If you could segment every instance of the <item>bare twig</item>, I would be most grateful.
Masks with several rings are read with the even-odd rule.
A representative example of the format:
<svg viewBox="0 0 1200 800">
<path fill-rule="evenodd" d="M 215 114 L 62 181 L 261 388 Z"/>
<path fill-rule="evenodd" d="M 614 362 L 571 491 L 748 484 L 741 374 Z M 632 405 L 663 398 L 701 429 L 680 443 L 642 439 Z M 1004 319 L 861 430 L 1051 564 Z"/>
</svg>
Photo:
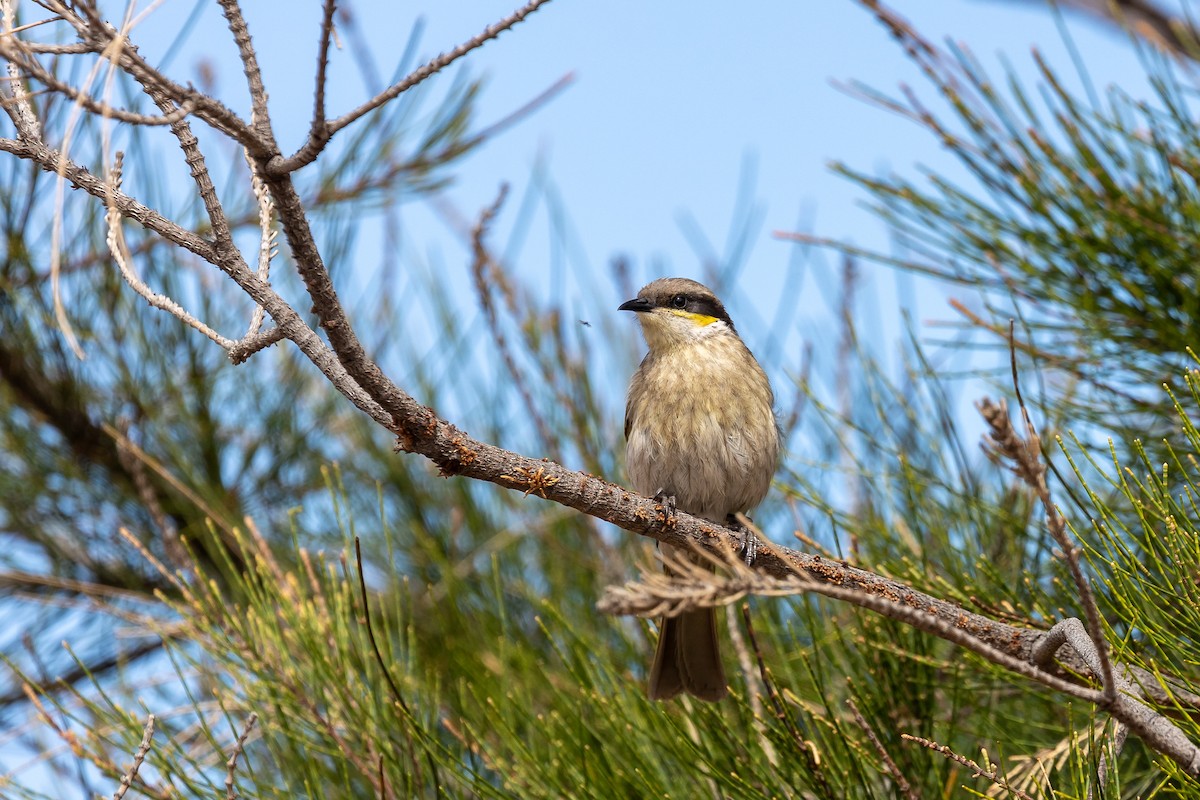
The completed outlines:
<svg viewBox="0 0 1200 800">
<path fill-rule="evenodd" d="M 24 70 L 30 78 L 44 85 L 48 90 L 62 94 L 88 111 L 106 118 L 135 125 L 156 126 L 169 125 L 191 114 L 195 107 L 195 100 L 187 100 L 169 114 L 157 115 L 142 114 L 119 108 L 95 99 L 82 90 L 59 79 L 34 59 L 21 57 L 15 46 L 5 44 L 0 37 L 0 55 L 8 60 L 10 75 L 18 74 L 13 70 Z"/>
<path fill-rule="evenodd" d="M 988 769 L 981 766 L 972 760 L 955 752 L 949 747 L 921 737 L 913 736 L 909 734 L 901 734 L 901 738 L 918 744 L 939 753 L 953 761 L 962 765 L 971 770 L 974 776 L 986 778 L 997 786 L 1013 794 L 1021 800 L 1035 800 L 1031 795 L 1009 784 L 998 773 L 995 769 Z"/>
<path fill-rule="evenodd" d="M 525 19 L 550 0 L 530 0 L 527 4 L 503 19 L 487 27 L 480 33 L 449 51 L 436 57 L 404 78 L 353 110 L 340 117 L 312 130 L 307 141 L 296 153 L 287 158 L 277 157 L 268 163 L 267 168 L 269 174 L 276 177 L 292 172 L 314 161 L 335 134 L 365 115 L 389 102 L 469 53 Z"/>
<path fill-rule="evenodd" d="M 229 359 L 234 364 L 244 363 L 249 357 L 263 349 L 283 340 L 286 336 L 283 330 L 276 326 L 259 333 L 244 337 L 236 342 L 229 350 Z"/>
<path fill-rule="evenodd" d="M 327 377 L 333 386 L 376 421 L 394 432 L 399 430 L 393 418 L 352 379 L 336 354 L 327 347 L 290 305 L 251 272 L 239 256 L 231 260 L 223 258 L 210 242 L 120 192 L 112 192 L 107 183 L 40 141 L 0 138 L 0 150 L 32 161 L 49 172 L 62 174 L 68 181 L 104 202 L 113 202 L 123 215 L 197 255 L 225 272 L 257 303 L 264 306 L 280 328 L 278 332 L 270 331 L 232 351 L 233 357 L 241 359 L 282 337 L 290 338 L 299 348 Z M 303 221 L 303 207 L 294 190 L 287 195 L 294 214 L 299 213 Z M 307 251 L 316 252 L 309 233 Z M 328 290 L 336 303 L 331 284 L 326 283 Z M 367 358 L 357 346 L 363 362 Z M 376 367 L 375 374 L 382 378 Z"/>
<path fill-rule="evenodd" d="M 244 729 L 237 739 L 233 749 L 226 763 L 226 776 L 225 780 L 226 792 L 226 800 L 237 800 L 238 796 L 235 790 L 235 774 L 238 760 L 244 750 L 245 744 L 258 718 L 257 714 L 252 712 L 249 716 Z"/>
<path fill-rule="evenodd" d="M 191 103 L 195 115 L 216 129 L 228 135 L 256 156 L 267 156 L 268 148 L 247 124 L 235 113 L 211 96 L 172 81 L 144 60 L 129 42 L 101 18 L 95 8 L 88 4 L 74 4 L 69 8 L 57 0 L 44 0 L 44 5 L 73 26 L 82 43 L 92 52 L 101 53 L 140 83 L 152 97 L 171 98 L 176 104 Z M 174 111 L 173 107 L 163 111 L 167 113 Z"/>
<path fill-rule="evenodd" d="M 275 150 L 266 92 L 254 47 L 244 18 L 238 0 L 217 0 L 221 6 L 239 52 L 251 99 L 251 126 L 261 146 L 270 150 Z"/>
<path fill-rule="evenodd" d="M 139 499 L 150 515 L 155 524 L 162 539 L 167 556 L 177 568 L 182 568 L 186 564 L 187 554 L 180 541 L 178 528 L 163 509 L 143 462 L 136 457 L 124 443 L 129 441 L 127 425 L 122 425 L 123 438 L 115 440 L 117 456 L 123 468 L 131 478 Z"/>
<path fill-rule="evenodd" d="M 1010 346 L 1010 362 L 1013 385 L 1026 430 L 1026 438 L 1022 439 L 1014 429 L 1005 404 L 993 404 L 985 398 L 978 406 L 989 425 L 991 440 L 996 451 L 1014 464 L 1014 471 L 1038 496 L 1044 508 L 1049 531 L 1061 550 L 1061 557 L 1068 567 L 1084 610 L 1088 633 L 1094 647 L 1096 674 L 1100 677 L 1106 698 L 1111 699 L 1117 692 L 1100 612 L 1089 582 L 1083 573 L 1079 557 L 1079 551 L 1068 535 L 1065 520 L 1052 500 L 1046 479 L 1047 470 L 1041 459 L 1040 437 L 1031 419 L 1020 391 L 1015 346 Z M 1014 323 L 1010 321 L 1009 342 L 1015 341 Z"/>
<path fill-rule="evenodd" d="M 738 624 L 735 609 L 731 605 L 726 608 L 725 617 L 732 647 L 736 656 L 740 671 L 747 684 L 747 701 L 750 706 L 754 725 L 760 746 L 769 763 L 773 766 L 778 766 L 778 754 L 768 735 L 764 717 L 763 695 L 767 692 L 760 673 L 756 668 L 749 649 Z M 749 612 L 748 603 L 743 603 L 740 610 L 743 615 Z"/>
<path fill-rule="evenodd" d="M 110 197 L 109 187 L 106 182 L 86 169 L 65 158 L 60 151 L 50 148 L 40 141 L 0 138 L 0 150 L 35 163 L 48 172 L 62 174 L 74 186 L 84 190 L 103 202 L 107 202 Z M 187 230 L 131 197 L 120 192 L 110 193 L 111 199 L 124 217 L 132 220 L 177 245 L 212 263 L 216 262 L 216 255 L 210 243 L 191 231 Z"/>
<path fill-rule="evenodd" d="M 309 141 L 328 140 L 327 122 L 325 102 L 327 74 L 329 58 L 329 49 L 334 35 L 335 15 L 337 0 L 324 0 L 320 34 L 317 71 L 315 84 L 313 117 L 310 126 Z"/>
<path fill-rule="evenodd" d="M 765 687 L 777 720 L 783 725 L 796 746 L 796 751 L 804 760 L 810 775 L 815 779 L 821 791 L 819 797 L 834 797 L 815 752 L 815 747 L 812 742 L 804 738 L 790 715 L 772 681 L 753 626 L 748 604 L 743 604 L 741 611 L 744 624 L 755 654 L 762 683 Z"/>
<path fill-rule="evenodd" d="M 155 725 L 155 714 L 150 714 L 144 727 L 142 740 L 135 754 L 133 763 L 127 772 L 122 776 L 119 788 L 114 792 L 113 800 L 122 800 L 135 779 L 150 749 Z"/>
<path fill-rule="evenodd" d="M 273 226 L 274 214 L 274 207 L 269 191 L 254 169 L 254 164 L 247 153 L 246 159 L 250 169 L 251 186 L 258 205 L 260 236 L 257 277 L 266 284 L 269 280 L 270 265 L 277 252 L 276 243 L 278 232 Z M 251 321 L 243 342 L 258 334 L 265 319 L 265 309 L 256 303 L 252 316 Z"/>
<path fill-rule="evenodd" d="M 896 783 L 897 790 L 908 800 L 919 800 L 919 797 L 878 737 L 874 730 L 862 714 L 852 698 L 847 698 L 846 702 L 852 713 L 856 723 L 864 732 L 879 757 L 886 771 Z"/>
<path fill-rule="evenodd" d="M 134 458 L 153 472 L 168 485 L 203 513 L 215 525 L 227 534 L 233 530 L 227 514 L 222 514 L 188 485 L 175 476 L 161 463 L 146 452 L 122 432 L 110 425 L 102 424 L 102 430 L 112 438 L 125 457 Z"/>
<path fill-rule="evenodd" d="M 166 312 L 203 334 L 226 350 L 230 350 L 234 345 L 234 341 L 223 336 L 189 313 L 171 298 L 150 289 L 133 270 L 121 228 L 121 214 L 115 203 L 115 195 L 121 184 L 122 154 L 118 151 L 110 173 L 110 193 L 106 218 L 108 229 L 106 240 L 111 253 L 126 283 L 153 307 Z"/>
<path fill-rule="evenodd" d="M 490 283 L 501 277 L 501 270 L 485 241 L 491 224 L 507 196 L 508 187 L 505 183 L 500 189 L 495 201 L 481 213 L 471 233 L 471 243 L 473 255 L 471 271 L 476 292 L 495 346 L 524 404 L 526 413 L 533 422 L 543 447 L 549 448 L 551 457 L 558 457 L 558 449 L 545 419 L 534 400 L 525 377 L 519 369 L 499 320 Z"/>
<path fill-rule="evenodd" d="M 9 55 L 9 51 L 21 49 L 22 42 L 15 34 L 20 29 L 16 27 L 15 0 L 0 0 L 0 54 L 7 58 L 6 69 L 9 78 L 6 90 L 0 91 L 0 99 L 4 99 L 4 107 L 16 127 L 19 137 L 29 140 L 35 140 L 40 138 L 37 119 L 27 95 L 18 66 Z"/>
<path fill-rule="evenodd" d="M 369 596 L 367 590 L 364 571 L 362 566 L 361 545 L 359 539 L 355 537 L 355 551 L 361 599 L 363 604 L 363 616 L 369 639 L 377 663 L 391 691 L 393 699 L 411 721 L 415 722 L 404 696 L 395 682 L 378 646 L 371 621 L 369 606 Z"/>
<path fill-rule="evenodd" d="M 84 44 L 77 43 L 71 44 L 48 43 L 38 42 L 25 42 L 23 46 L 28 52 L 32 53 L 52 55 L 78 55 L 93 52 L 92 48 Z"/>
</svg>

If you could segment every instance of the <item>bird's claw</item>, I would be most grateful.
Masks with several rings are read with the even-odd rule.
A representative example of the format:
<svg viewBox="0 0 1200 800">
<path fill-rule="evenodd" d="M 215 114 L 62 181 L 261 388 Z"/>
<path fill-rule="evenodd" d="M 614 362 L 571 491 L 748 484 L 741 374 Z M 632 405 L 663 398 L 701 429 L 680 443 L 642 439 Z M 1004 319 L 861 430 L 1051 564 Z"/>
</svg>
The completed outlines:
<svg viewBox="0 0 1200 800">
<path fill-rule="evenodd" d="M 675 494 L 667 494 L 665 489 L 661 488 L 655 492 L 653 500 L 663 507 L 664 521 L 670 520 L 676 516 L 677 507 Z"/>
<path fill-rule="evenodd" d="M 734 535 L 738 542 L 737 551 L 742 555 L 745 562 L 748 567 L 752 566 L 758 554 L 759 543 L 757 538 L 751 529 L 741 523 L 736 516 L 731 514 L 727 518 L 727 525 L 734 530 Z"/>
</svg>

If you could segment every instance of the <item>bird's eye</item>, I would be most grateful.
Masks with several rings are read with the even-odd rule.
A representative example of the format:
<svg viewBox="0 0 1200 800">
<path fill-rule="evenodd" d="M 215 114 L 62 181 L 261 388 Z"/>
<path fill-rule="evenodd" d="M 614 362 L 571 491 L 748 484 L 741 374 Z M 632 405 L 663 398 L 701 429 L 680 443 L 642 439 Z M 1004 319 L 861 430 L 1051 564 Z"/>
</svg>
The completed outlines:
<svg viewBox="0 0 1200 800">
<path fill-rule="evenodd" d="M 677 294 L 672 298 L 671 303 L 675 308 L 683 309 L 687 304 L 687 299 L 685 295 L 681 294 Z"/>
</svg>

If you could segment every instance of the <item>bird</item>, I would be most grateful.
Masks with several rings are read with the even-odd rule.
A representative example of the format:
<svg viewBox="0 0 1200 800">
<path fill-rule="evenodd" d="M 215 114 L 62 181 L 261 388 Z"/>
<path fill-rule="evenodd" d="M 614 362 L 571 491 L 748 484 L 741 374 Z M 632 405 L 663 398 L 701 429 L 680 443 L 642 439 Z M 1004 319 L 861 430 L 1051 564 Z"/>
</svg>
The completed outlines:
<svg viewBox="0 0 1200 800">
<path fill-rule="evenodd" d="M 738 333 L 721 300 L 704 284 L 685 278 L 659 278 L 643 287 L 635 298 L 620 305 L 619 310 L 636 313 L 648 350 L 630 382 L 625 413 L 626 472 L 633 489 L 679 510 L 722 525 L 738 512 L 747 513 L 766 496 L 778 463 L 780 437 L 770 380 Z M 648 695 L 651 700 L 667 700 L 684 692 L 706 701 L 719 701 L 729 692 L 718 644 L 715 610 L 710 606 L 663 619 L 649 679 Z M 662 546 L 665 560 L 688 555 L 666 545 Z"/>
</svg>

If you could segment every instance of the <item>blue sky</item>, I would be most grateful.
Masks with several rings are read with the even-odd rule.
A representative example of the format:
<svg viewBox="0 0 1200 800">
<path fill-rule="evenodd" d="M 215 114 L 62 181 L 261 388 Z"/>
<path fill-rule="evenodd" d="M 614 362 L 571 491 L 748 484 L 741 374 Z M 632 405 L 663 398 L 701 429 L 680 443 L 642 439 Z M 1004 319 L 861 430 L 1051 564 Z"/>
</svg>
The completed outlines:
<svg viewBox="0 0 1200 800">
<path fill-rule="evenodd" d="M 497 224 L 494 241 L 503 244 L 522 195 L 539 167 L 561 202 L 574 236 L 565 250 L 555 242 L 544 212 L 531 228 L 510 268 L 530 286 L 565 293 L 583 319 L 609 313 L 621 297 L 578 291 L 571 273 L 603 269 L 618 253 L 629 257 L 640 280 L 668 272 L 699 277 L 698 240 L 707 240 L 718 258 L 723 255 L 742 180 L 753 179 L 753 198 L 763 215 L 732 305 L 736 319 L 758 314 L 770 320 L 778 303 L 795 304 L 802 313 L 798 328 L 807 339 L 825 330 L 837 259 L 814 254 L 798 295 L 780 296 L 785 273 L 793 259 L 793 245 L 772 237 L 771 231 L 798 228 L 888 251 L 885 229 L 861 206 L 862 192 L 828 170 L 835 159 L 872 173 L 913 172 L 918 164 L 955 177 L 962 173 L 934 139 L 911 123 L 865 103 L 834 85 L 856 80 L 889 93 L 905 82 L 936 104 L 921 75 L 868 12 L 849 0 L 802 3 L 688 4 L 631 2 L 586 3 L 557 0 L 467 58 L 467 68 L 488 78 L 478 116 L 484 124 L 500 119 L 569 73 L 576 78 L 564 93 L 463 163 L 445 199 L 468 218 L 492 201 L 501 182 L 512 183 L 513 193 Z M 953 36 L 998 72 L 1002 52 L 1020 75 L 1034 79 L 1030 49 L 1036 46 L 1070 82 L 1074 69 L 1053 13 L 1038 3 L 952 0 L 899 0 L 896 8 L 931 39 Z M 308 120 L 319 4 L 313 0 L 280 21 L 270 3 L 247 9 L 272 94 L 272 115 L 283 141 L 299 145 Z M 379 64 L 391 70 L 416 19 L 422 19 L 421 61 L 464 40 L 514 9 L 513 0 L 464 0 L 421 6 L 357 0 L 350 7 Z M 884 327 L 868 336 L 886 350 L 899 334 L 897 299 L 911 307 L 917 320 L 949 318 L 945 289 L 866 265 L 863 301 Z M 1137 94 L 1144 75 L 1123 35 L 1076 16 L 1068 26 L 1098 88 L 1117 83 Z M 465 272 L 470 256 L 439 218 L 418 206 L 404 211 L 413 257 Z M 330 111 L 350 108 L 366 96 L 347 48 L 332 57 Z M 222 58 L 226 93 L 237 98 L 235 62 Z M 225 41 L 215 6 L 203 11 L 215 41 Z"/>
<path fill-rule="evenodd" d="M 666 272 L 698 276 L 697 239 L 708 239 L 716 256 L 722 255 L 742 180 L 753 177 L 753 198 L 764 216 L 733 303 L 767 315 L 781 300 L 817 310 L 829 292 L 823 272 L 806 279 L 800 298 L 778 295 L 793 246 L 770 235 L 773 230 L 804 229 L 887 251 L 886 230 L 861 206 L 862 192 L 827 168 L 835 159 L 872 173 L 912 172 L 918 163 L 953 177 L 962 174 L 936 141 L 912 124 L 849 95 L 833 84 L 857 80 L 888 93 L 904 82 L 935 102 L 916 69 L 868 12 L 849 0 L 801 3 L 691 4 L 557 0 L 465 59 L 466 68 L 487 78 L 477 117 L 483 125 L 502 118 L 566 75 L 576 78 L 564 93 L 462 163 L 444 199 L 469 218 L 491 202 L 504 181 L 514 190 L 495 228 L 502 244 L 522 194 L 539 166 L 569 216 L 574 241 L 566 258 L 554 247 L 544 219 L 531 230 L 511 268 L 531 285 L 571 292 L 566 270 L 601 269 L 617 254 L 629 256 L 640 279 Z M 950 34 L 994 68 L 1003 52 L 1020 75 L 1034 78 L 1029 50 L 1035 46 L 1069 79 L 1074 71 L 1053 14 L 1039 3 L 962 0 L 899 0 L 894 6 L 920 30 L 937 41 Z M 273 120 L 285 148 L 298 146 L 308 126 L 320 2 L 294 2 L 282 17 L 277 3 L 245 4 L 271 96 Z M 354 0 L 348 5 L 384 74 L 395 66 L 415 21 L 423 21 L 419 61 L 451 47 L 511 12 L 515 0 L 452 0 L 426 5 Z M 1068 27 L 1097 87 L 1118 83 L 1136 95 L 1145 78 L 1124 36 L 1075 16 Z M 190 79 L 202 57 L 218 65 L 223 97 L 237 109 L 246 107 L 235 57 L 216 4 L 200 3 L 198 31 L 170 69 Z M 415 259 L 439 259 L 466 272 L 467 252 L 437 216 L 406 209 Z M 345 37 L 331 59 L 329 112 L 348 110 L 366 97 Z M 138 39 L 165 42 L 161 31 L 177 28 L 194 4 L 172 0 L 157 10 Z M 921 316 L 946 317 L 943 296 L 934 287 L 910 285 L 899 295 L 919 304 Z M 867 286 L 892 304 L 895 276 L 885 268 L 866 269 Z M 581 316 L 609 311 L 614 296 L 581 299 Z"/>
<path fill-rule="evenodd" d="M 464 327 L 480 324 L 469 281 L 470 250 L 446 222 L 445 208 L 471 221 L 506 182 L 513 188 L 491 236 L 514 276 L 545 302 L 563 302 L 579 320 L 612 321 L 623 298 L 603 277 L 614 256 L 629 258 L 635 285 L 667 273 L 701 278 L 703 261 L 727 256 L 735 210 L 749 202 L 757 216 L 736 287 L 725 298 L 741 331 L 771 373 L 778 392 L 797 371 L 803 344 L 812 343 L 817 374 L 830 374 L 836 354 L 839 257 L 775 238 L 772 231 L 797 229 L 887 253 L 891 248 L 886 229 L 863 207 L 864 193 L 828 168 L 836 160 L 871 174 L 933 172 L 966 181 L 956 161 L 926 131 L 839 88 L 855 81 L 893 95 L 906 84 L 935 109 L 940 107 L 934 91 L 874 17 L 852 0 L 730 4 L 555 1 L 429 82 L 433 100 L 464 69 L 487 80 L 476 114 L 479 126 L 502 119 L 569 74 L 574 78 L 566 91 L 457 165 L 454 184 L 433 205 L 403 202 L 395 217 L 363 216 L 352 264 L 333 265 L 339 277 L 352 268 L 355 278 L 342 283 L 348 304 L 375 291 L 391 247 L 399 247 L 401 273 L 437 272 L 462 285 Z M 415 24 L 421 24 L 417 63 L 463 42 L 512 11 L 516 0 L 452 0 L 426 5 L 352 0 L 353 30 L 344 28 L 331 59 L 327 111 L 334 117 L 368 98 L 352 48 L 367 47 L 385 79 L 397 66 Z M 998 81 L 1007 62 L 1028 88 L 1038 84 L 1030 49 L 1037 48 L 1068 86 L 1080 86 L 1059 17 L 1042 3 L 970 0 L 895 0 L 894 7 L 935 43 L 949 37 L 971 50 Z M 270 95 L 273 124 L 287 152 L 302 144 L 310 119 L 320 1 L 288 3 L 244 4 Z M 876 265 L 862 264 L 858 306 L 859 339 L 870 357 L 891 365 L 905 337 L 903 314 L 914 320 L 923 338 L 948 338 L 928 322 L 957 319 L 947 299 L 978 303 L 967 292 Z M 196 25 L 168 68 L 180 79 L 197 79 L 201 62 L 215 66 L 221 99 L 246 115 L 247 99 L 237 57 L 216 3 L 169 0 L 133 35 L 154 62 L 192 13 Z M 1065 25 L 1095 87 L 1145 95 L 1144 71 L 1124 34 L 1075 15 Z M 934 348 L 934 366 L 949 373 L 996 363 L 976 354 Z M 438 409 L 471 431 L 490 411 L 488 398 L 469 398 L 481 405 Z M 977 423 L 971 404 L 985 388 L 959 384 L 955 402 L 970 432 Z M 514 235 L 522 199 L 534 185 L 544 201 Z M 435 335 L 410 307 L 404 336 Z M 782 314 L 791 320 L 781 341 L 769 337 L 770 322 Z M 384 365 L 403 384 L 403 363 Z M 398 221 L 403 230 L 388 238 L 381 229 Z M 638 335 L 630 323 L 627 336 L 631 354 Z M 591 327 L 580 335 L 606 335 Z"/>
<path fill-rule="evenodd" d="M 964 173 L 932 136 L 910 123 L 838 88 L 855 80 L 891 94 L 906 83 L 937 109 L 937 96 L 872 14 L 849 0 L 800 3 L 585 3 L 557 0 L 466 59 L 469 69 L 488 78 L 478 117 L 485 124 L 501 118 L 570 72 L 575 79 L 565 92 L 462 164 L 447 199 L 468 218 L 492 201 L 501 182 L 514 185 L 492 240 L 503 246 L 522 197 L 539 165 L 569 220 L 570 244 L 557 241 L 543 209 L 508 267 L 535 291 L 565 298 L 585 320 L 610 315 L 624 296 L 582 289 L 573 276 L 586 271 L 603 273 L 618 253 L 631 259 L 637 283 L 666 273 L 701 277 L 697 240 L 710 242 L 713 255 L 723 257 L 743 183 L 762 216 L 733 296 L 726 298 L 750 345 L 762 356 L 768 323 L 782 306 L 796 307 L 796 318 L 782 351 L 769 355 L 776 385 L 797 366 L 802 342 L 812 341 L 818 365 L 833 360 L 838 258 L 825 253 L 796 254 L 794 244 L 772 237 L 771 231 L 802 229 L 888 252 L 887 230 L 862 206 L 863 192 L 828 169 L 831 161 L 842 161 L 865 172 L 913 174 L 922 166 L 957 179 Z M 968 46 L 999 79 L 1004 58 L 1030 85 L 1037 81 L 1030 50 L 1036 47 L 1069 85 L 1079 81 L 1057 17 L 1041 3 L 956 0 L 897 0 L 895 7 L 934 42 L 949 37 Z M 381 64 L 392 65 L 414 19 L 423 19 L 422 59 L 462 41 L 512 10 L 513 0 L 448 2 L 395 13 L 391 4 L 355 2 L 356 18 Z M 972 303 L 964 291 L 864 263 L 860 299 L 861 341 L 886 363 L 903 340 L 902 307 L 919 323 L 956 318 L 945 303 L 951 295 Z M 1117 84 L 1134 95 L 1141 93 L 1145 75 L 1124 35 L 1084 18 L 1071 17 L 1067 26 L 1095 87 Z M 428 259 L 466 277 L 469 254 L 437 219 L 418 204 L 404 213 L 418 259 Z M 277 32 L 261 37 L 270 71 L 310 76 L 316 9 L 295 18 L 297 47 L 279 48 Z M 309 114 L 309 82 L 280 80 L 271 99 L 291 112 L 296 143 Z M 332 73 L 347 93 L 332 104 L 346 109 L 365 96 L 344 50 Z M 960 403 L 965 419 L 975 422 L 971 404 L 982 390 L 966 387 Z M 947 370 L 962 368 L 965 354 L 945 354 Z M 791 269 L 805 270 L 789 292 L 781 292 Z"/>
</svg>

